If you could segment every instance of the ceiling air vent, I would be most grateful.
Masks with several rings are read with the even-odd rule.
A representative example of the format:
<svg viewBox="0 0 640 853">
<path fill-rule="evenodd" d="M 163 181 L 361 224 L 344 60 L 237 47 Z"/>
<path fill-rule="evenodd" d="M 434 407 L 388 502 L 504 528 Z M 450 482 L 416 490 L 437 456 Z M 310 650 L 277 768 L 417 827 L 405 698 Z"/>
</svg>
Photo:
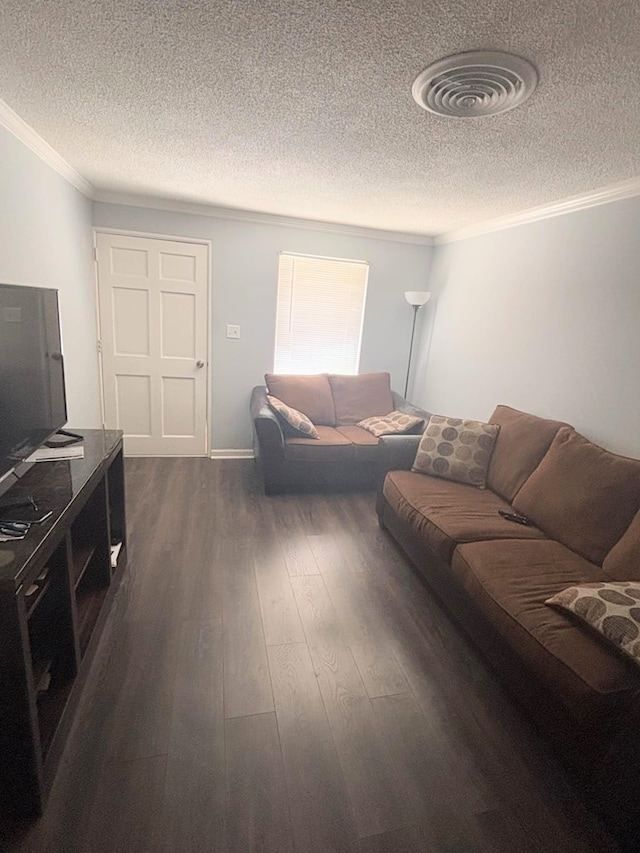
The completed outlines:
<svg viewBox="0 0 640 853">
<path fill-rule="evenodd" d="M 417 77 L 412 87 L 412 95 L 419 106 L 436 114 L 460 118 L 470 118 L 495 115 L 512 109 L 525 101 L 535 89 L 538 81 L 537 71 L 531 63 L 520 57 L 502 52 L 478 51 L 458 54 L 440 60 L 432 64 Z"/>
</svg>

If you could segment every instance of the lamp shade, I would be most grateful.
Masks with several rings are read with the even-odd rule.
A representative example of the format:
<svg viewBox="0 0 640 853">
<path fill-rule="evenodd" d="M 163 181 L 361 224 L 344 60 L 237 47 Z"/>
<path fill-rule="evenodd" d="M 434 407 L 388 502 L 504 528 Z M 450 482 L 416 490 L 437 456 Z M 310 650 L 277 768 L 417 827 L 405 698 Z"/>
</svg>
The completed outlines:
<svg viewBox="0 0 640 853">
<path fill-rule="evenodd" d="M 422 306 L 428 302 L 431 296 L 431 292 L 417 291 L 406 291 L 404 294 L 407 302 L 413 306 Z"/>
</svg>

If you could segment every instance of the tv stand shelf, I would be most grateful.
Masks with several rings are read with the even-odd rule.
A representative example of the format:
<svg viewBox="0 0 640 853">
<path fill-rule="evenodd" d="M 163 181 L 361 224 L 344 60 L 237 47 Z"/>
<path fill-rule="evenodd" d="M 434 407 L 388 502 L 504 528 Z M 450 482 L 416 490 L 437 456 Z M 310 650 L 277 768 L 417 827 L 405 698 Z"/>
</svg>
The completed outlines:
<svg viewBox="0 0 640 853">
<path fill-rule="evenodd" d="M 113 595 L 126 565 L 126 527 L 122 433 L 114 431 L 84 430 L 84 458 L 36 463 L 11 490 L 5 500 L 18 501 L 30 494 L 41 508 L 53 512 L 42 524 L 34 524 L 24 539 L 0 544 L 0 815 L 9 817 L 41 814 L 43 810 Z M 116 543 L 121 543 L 115 567 L 112 567 L 111 550 Z"/>
</svg>

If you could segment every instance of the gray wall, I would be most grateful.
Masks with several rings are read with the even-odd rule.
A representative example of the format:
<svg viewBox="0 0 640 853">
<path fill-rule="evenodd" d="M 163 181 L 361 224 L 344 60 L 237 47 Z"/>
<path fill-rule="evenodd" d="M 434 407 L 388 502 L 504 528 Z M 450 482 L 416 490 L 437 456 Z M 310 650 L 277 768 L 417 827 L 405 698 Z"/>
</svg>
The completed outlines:
<svg viewBox="0 0 640 853">
<path fill-rule="evenodd" d="M 414 397 L 430 411 L 455 416 L 486 419 L 499 402 L 545 416 L 566 420 L 591 439 L 617 452 L 640 458 L 640 199 L 632 199 L 436 247 L 430 287 L 434 294 L 422 328 Z"/>
<path fill-rule="evenodd" d="M 390 371 L 395 390 L 403 391 L 412 314 L 403 297 L 404 290 L 424 290 L 428 280 L 432 247 L 277 226 L 258 224 L 128 206 L 94 203 L 94 226 L 166 235 L 208 239 L 212 241 L 212 354 L 211 377 L 212 402 L 211 445 L 213 449 L 249 449 L 251 444 L 248 404 L 252 387 L 263 382 L 263 374 L 273 369 L 278 253 L 283 250 L 325 256 L 351 258 L 369 261 L 370 268 L 360 367 L 361 372 Z M 224 336 L 227 323 L 240 324 L 241 340 L 229 340 Z"/>
<path fill-rule="evenodd" d="M 2 247 L 0 253 L 0 282 L 56 288 L 59 292 L 68 404 L 69 424 L 78 427 L 99 427 L 101 423 L 93 263 L 92 258 L 91 202 L 4 128 L 0 127 L 0 231 Z"/>
</svg>

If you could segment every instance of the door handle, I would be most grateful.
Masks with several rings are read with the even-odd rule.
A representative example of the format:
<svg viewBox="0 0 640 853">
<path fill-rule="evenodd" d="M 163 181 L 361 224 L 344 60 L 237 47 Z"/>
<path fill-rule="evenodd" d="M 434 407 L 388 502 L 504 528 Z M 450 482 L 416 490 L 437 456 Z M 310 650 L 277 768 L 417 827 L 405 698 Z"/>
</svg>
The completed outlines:
<svg viewBox="0 0 640 853">
<path fill-rule="evenodd" d="M 202 360 L 198 360 L 196 363 L 196 367 L 200 369 L 204 367 L 205 366 L 205 362 Z"/>
</svg>

